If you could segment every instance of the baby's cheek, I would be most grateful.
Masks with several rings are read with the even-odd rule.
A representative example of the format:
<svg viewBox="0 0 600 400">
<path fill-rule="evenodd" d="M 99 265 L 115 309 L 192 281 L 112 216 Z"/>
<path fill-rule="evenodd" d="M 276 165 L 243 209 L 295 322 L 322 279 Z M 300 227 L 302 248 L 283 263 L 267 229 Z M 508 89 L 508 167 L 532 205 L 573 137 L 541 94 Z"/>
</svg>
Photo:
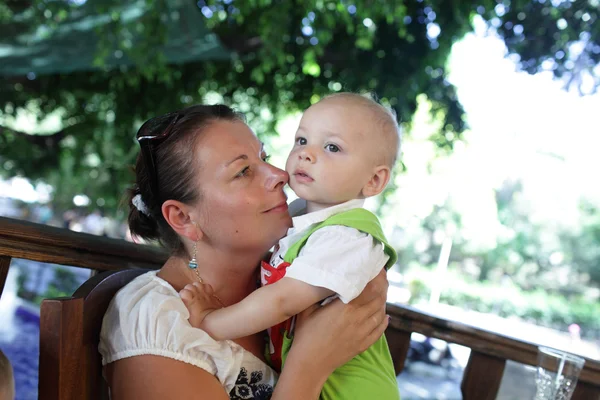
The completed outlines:
<svg viewBox="0 0 600 400">
<path fill-rule="evenodd" d="M 288 157 L 287 161 L 286 159 L 286 164 L 285 169 L 288 174 L 290 174 L 294 171 L 292 171 L 293 165 L 293 161 L 294 151 L 292 151 Z"/>
</svg>

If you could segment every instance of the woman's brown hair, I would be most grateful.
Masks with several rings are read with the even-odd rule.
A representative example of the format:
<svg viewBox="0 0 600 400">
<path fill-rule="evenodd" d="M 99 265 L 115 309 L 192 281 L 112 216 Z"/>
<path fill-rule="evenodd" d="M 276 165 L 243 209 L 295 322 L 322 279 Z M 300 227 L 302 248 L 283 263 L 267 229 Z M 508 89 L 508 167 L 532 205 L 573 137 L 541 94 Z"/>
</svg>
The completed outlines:
<svg viewBox="0 0 600 400">
<path fill-rule="evenodd" d="M 129 215 L 128 222 L 131 234 L 144 239 L 157 240 L 173 254 L 181 254 L 184 250 L 183 244 L 177 234 L 164 219 L 161 208 L 164 201 L 172 199 L 188 204 L 192 204 L 200 199 L 200 190 L 194 182 L 198 164 L 194 156 L 195 145 L 204 130 L 212 123 L 218 121 L 244 121 L 243 115 L 224 105 L 195 105 L 185 109 L 153 118 L 145 122 L 138 131 L 137 138 L 142 148 L 135 165 L 135 184 L 128 192 Z M 132 200 L 140 194 L 143 204 L 142 211 L 134 205 Z"/>
</svg>

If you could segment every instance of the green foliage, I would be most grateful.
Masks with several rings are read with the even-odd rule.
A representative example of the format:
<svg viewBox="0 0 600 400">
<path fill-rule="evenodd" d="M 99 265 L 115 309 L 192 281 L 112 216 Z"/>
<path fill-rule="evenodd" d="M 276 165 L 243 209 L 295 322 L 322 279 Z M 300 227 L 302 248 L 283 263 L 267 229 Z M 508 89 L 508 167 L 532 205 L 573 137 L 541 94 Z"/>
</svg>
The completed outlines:
<svg viewBox="0 0 600 400">
<path fill-rule="evenodd" d="M 469 287 L 451 288 L 441 294 L 440 301 L 444 303 L 478 311 L 484 313 L 492 313 L 504 317 L 516 317 L 540 326 L 553 328 L 564 331 L 570 324 L 575 323 L 583 327 L 583 336 L 591 336 L 600 332 L 600 322 L 597 317 L 600 312 L 600 304 L 581 298 L 567 299 L 563 296 L 540 290 L 532 292 L 511 291 L 510 295 L 495 285 L 480 284 Z"/>
<path fill-rule="evenodd" d="M 418 279 L 414 279 L 409 282 L 409 290 L 411 294 L 410 301 L 411 304 L 415 304 L 427 301 L 431 293 L 431 292 L 426 283 Z"/>
<path fill-rule="evenodd" d="M 519 1 L 487 2 L 483 15 L 490 20 L 504 39 L 509 51 L 518 55 L 521 68 L 530 73 L 535 73 L 541 70 L 551 70 L 556 76 L 564 79 L 567 86 L 578 87 L 582 94 L 586 92 L 595 92 L 600 84 L 600 75 L 593 70 L 600 62 L 600 25 L 598 21 L 600 14 L 600 3 L 596 0 L 576 0 L 574 1 Z M 593 79 L 596 85 L 586 91 L 581 84 L 585 75 Z"/>
<path fill-rule="evenodd" d="M 17 295 L 21 297 L 23 297 L 23 296 L 25 292 L 25 284 L 27 281 L 29 277 L 29 272 L 28 274 L 27 270 L 23 269 L 19 275 L 17 277 Z"/>
<path fill-rule="evenodd" d="M 71 296 L 80 285 L 81 283 L 74 273 L 64 268 L 58 267 L 53 270 L 53 278 L 46 289 L 44 293 L 32 293 L 25 288 L 25 284 L 31 277 L 30 273 L 27 268 L 21 268 L 17 280 L 17 294 L 18 296 L 32 301 L 39 305 L 43 299 L 48 298 L 66 297 Z"/>
<path fill-rule="evenodd" d="M 594 206 L 586 204 L 582 206 L 583 210 L 582 226 L 579 232 L 566 232 L 562 234 L 562 241 L 566 244 L 567 254 L 567 262 L 573 265 L 575 271 L 589 275 L 590 280 L 600 287 L 600 209 Z"/>
<path fill-rule="evenodd" d="M 321 96 L 339 90 L 375 92 L 382 101 L 395 109 L 401 122 L 409 127 L 418 95 L 425 94 L 432 103 L 432 113 L 443 116 L 441 127 L 431 138 L 440 149 L 450 152 L 465 126 L 462 108 L 457 99 L 454 87 L 447 81 L 446 61 L 453 43 L 470 31 L 473 15 L 480 14 L 495 25 L 511 51 L 521 54 L 522 67 L 531 73 L 539 70 L 549 59 L 557 76 L 574 80 L 599 58 L 598 10 L 588 1 L 563 2 L 555 7 L 546 3 L 515 0 L 501 8 L 495 0 L 474 2 L 405 0 L 395 2 L 358 0 L 353 2 L 320 0 L 275 2 L 263 0 L 188 2 L 168 2 L 164 0 L 138 0 L 145 10 L 140 17 L 131 19 L 122 9 L 125 3 L 114 0 L 79 2 L 34 0 L 27 2 L 0 0 L 0 37 L 7 38 L 38 31 L 51 38 L 59 36 L 63 22 L 84 20 L 85 16 L 110 17 L 109 23 L 97 27 L 96 59 L 90 68 L 60 75 L 39 75 L 32 79 L 21 76 L 0 76 L 0 162 L 4 176 L 20 175 L 45 181 L 55 187 L 55 204 L 68 207 L 74 194 L 85 193 L 98 205 L 102 203 L 109 212 L 115 212 L 121 195 L 131 179 L 128 169 L 138 151 L 132 135 L 142 122 L 152 116 L 206 100 L 208 94 L 217 93 L 226 103 L 233 104 L 246 114 L 252 126 L 263 137 L 273 134 L 276 121 L 288 113 L 304 109 Z M 178 6 L 179 13 L 195 16 L 197 24 L 205 24 L 234 55 L 226 60 L 191 60 L 175 63 L 162 50 L 166 41 L 185 27 L 173 15 Z M 52 115 L 61 122 L 56 131 L 21 132 L 8 122 L 23 109 L 33 112 L 41 122 Z M 572 43 L 582 40 L 585 50 L 572 61 Z M 117 66 L 113 56 L 122 53 L 122 63 Z M 439 35 L 427 36 L 438 27 Z"/>
<path fill-rule="evenodd" d="M 70 296 L 79 286 L 79 281 L 74 273 L 63 268 L 56 268 L 54 272 L 54 276 L 52 281 L 50 282 L 49 287 L 55 290 L 55 291 L 68 293 Z"/>
<path fill-rule="evenodd" d="M 449 235 L 453 240 L 450 262 L 466 276 L 482 282 L 499 280 L 508 275 L 523 290 L 542 288 L 549 290 L 560 290 L 565 294 L 582 293 L 584 286 L 600 287 L 600 208 L 588 202 L 581 206 L 579 218 L 569 220 L 568 226 L 553 217 L 549 219 L 532 218 L 532 204 L 523 191 L 523 184 L 517 180 L 504 182 L 495 192 L 496 215 L 492 215 L 491 222 L 486 228 L 486 234 L 490 237 L 482 244 L 477 244 L 477 238 L 472 235 L 466 237 L 461 214 L 450 199 L 440 206 L 433 204 L 430 214 L 421 219 L 418 230 L 412 231 L 403 248 L 398 250 L 401 265 L 407 265 L 415 259 L 423 266 L 435 263 L 440 253 L 442 240 Z M 424 248 L 417 243 L 426 243 Z"/>
<path fill-rule="evenodd" d="M 32 300 L 34 304 L 41 305 L 41 302 L 45 299 L 52 298 L 56 298 L 67 297 L 71 296 L 73 292 L 70 292 L 59 290 L 51 285 L 44 294 L 35 296 Z"/>
<path fill-rule="evenodd" d="M 440 297 L 440 302 L 446 304 L 484 313 L 491 313 L 507 318 L 516 317 L 534 324 L 564 331 L 572 323 L 579 324 L 582 328 L 582 336 L 596 338 L 600 331 L 600 322 L 597 317 L 600 313 L 600 303 L 581 296 L 567 298 L 559 293 L 542 290 L 524 291 L 513 285 L 507 284 L 471 282 L 451 276 L 446 279 L 446 283 Z M 427 302 L 431 284 L 419 278 L 409 280 L 409 288 L 411 292 L 411 304 Z"/>
</svg>

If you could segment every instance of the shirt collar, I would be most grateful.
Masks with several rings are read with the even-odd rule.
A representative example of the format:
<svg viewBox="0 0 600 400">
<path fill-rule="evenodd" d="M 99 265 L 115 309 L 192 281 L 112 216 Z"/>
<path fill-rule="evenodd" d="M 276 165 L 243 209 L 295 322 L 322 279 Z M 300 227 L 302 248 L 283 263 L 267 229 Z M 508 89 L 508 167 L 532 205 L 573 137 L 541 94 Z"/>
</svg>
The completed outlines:
<svg viewBox="0 0 600 400">
<path fill-rule="evenodd" d="M 330 217 L 336 214 L 356 208 L 359 208 L 363 206 L 365 201 L 364 199 L 354 199 L 344 203 L 295 217 L 292 218 L 294 231 L 303 230 L 313 224 L 321 222 Z"/>
</svg>

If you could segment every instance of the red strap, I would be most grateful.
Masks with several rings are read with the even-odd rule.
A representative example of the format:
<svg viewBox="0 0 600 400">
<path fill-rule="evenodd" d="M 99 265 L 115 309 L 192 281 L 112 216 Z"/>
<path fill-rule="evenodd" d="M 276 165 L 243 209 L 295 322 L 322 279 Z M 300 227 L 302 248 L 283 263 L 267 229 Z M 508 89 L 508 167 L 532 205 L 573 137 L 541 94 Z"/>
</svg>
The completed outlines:
<svg viewBox="0 0 600 400">
<path fill-rule="evenodd" d="M 282 362 L 282 351 L 284 338 L 287 333 L 288 337 L 292 325 L 293 317 L 274 326 L 270 330 L 270 339 L 273 346 L 274 352 L 270 354 L 271 365 L 276 371 L 281 372 Z"/>
<path fill-rule="evenodd" d="M 290 330 L 292 319 L 288 319 L 270 328 L 270 338 L 274 351 L 270 356 L 271 366 L 280 373 L 282 364 L 282 351 L 284 335 Z M 276 267 L 271 266 L 268 262 L 262 261 L 261 266 L 267 272 L 265 275 L 265 280 L 268 285 L 276 282 L 285 276 L 287 268 L 290 266 L 290 263 L 284 261 Z"/>
<path fill-rule="evenodd" d="M 291 264 L 287 262 L 283 262 L 276 267 L 272 267 L 268 262 L 262 261 L 261 267 L 266 270 L 270 274 L 266 274 L 265 279 L 268 285 L 278 281 L 285 276 L 286 270 Z"/>
</svg>

